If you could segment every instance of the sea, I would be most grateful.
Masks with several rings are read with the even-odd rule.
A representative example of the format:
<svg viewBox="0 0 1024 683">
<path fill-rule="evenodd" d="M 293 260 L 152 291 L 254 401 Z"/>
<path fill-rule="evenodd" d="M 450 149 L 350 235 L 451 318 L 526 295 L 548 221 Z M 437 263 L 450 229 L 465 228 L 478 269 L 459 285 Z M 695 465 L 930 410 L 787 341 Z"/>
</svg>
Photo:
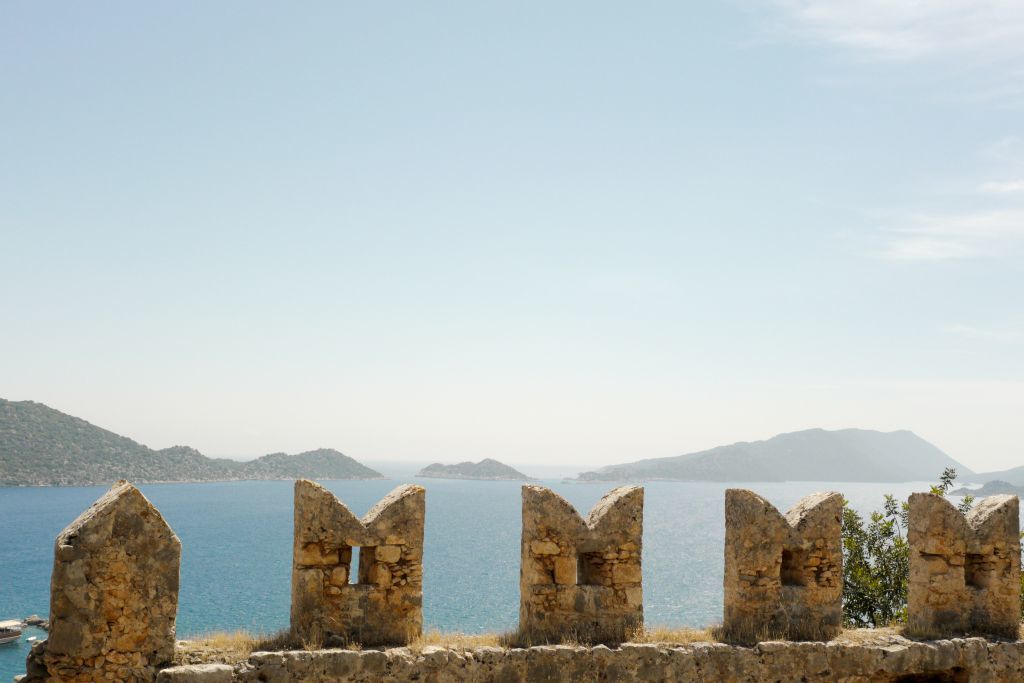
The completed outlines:
<svg viewBox="0 0 1024 683">
<path fill-rule="evenodd" d="M 266 635 L 288 627 L 289 615 L 293 484 L 289 480 L 140 485 L 183 542 L 177 633 L 179 638 L 241 629 Z M 424 629 L 473 633 L 514 629 L 518 616 L 520 482 L 417 479 L 412 476 L 387 480 L 321 482 L 358 515 L 365 514 L 373 504 L 401 483 L 419 483 L 427 488 L 424 564 Z M 784 511 L 808 493 L 832 489 L 843 493 L 853 507 L 865 513 L 881 508 L 885 492 L 904 499 L 910 492 L 928 490 L 929 483 L 857 483 L 801 482 L 767 483 L 649 482 L 645 484 L 643 563 L 645 621 L 650 625 L 703 627 L 721 621 L 724 529 L 724 490 L 736 486 L 753 489 Z M 50 488 L 0 488 L 0 620 L 47 614 L 54 537 L 105 491 L 104 487 L 58 487 Z M 581 484 L 555 479 L 540 481 L 566 498 L 583 516 L 614 484 Z M 23 671 L 30 637 L 45 638 L 44 632 L 30 628 L 16 644 L 0 645 L 0 683 Z"/>
</svg>

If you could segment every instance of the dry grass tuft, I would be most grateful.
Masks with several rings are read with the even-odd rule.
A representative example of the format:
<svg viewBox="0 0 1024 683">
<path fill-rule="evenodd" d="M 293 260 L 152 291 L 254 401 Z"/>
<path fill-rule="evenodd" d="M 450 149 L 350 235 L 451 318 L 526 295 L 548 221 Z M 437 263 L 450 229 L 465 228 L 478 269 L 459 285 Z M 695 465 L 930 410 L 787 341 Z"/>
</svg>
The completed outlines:
<svg viewBox="0 0 1024 683">
<path fill-rule="evenodd" d="M 246 660 L 253 652 L 267 650 L 285 650 L 296 646 L 287 630 L 272 634 L 261 634 L 255 635 L 241 630 L 233 632 L 213 632 L 191 640 L 177 641 L 175 656 L 175 663 L 186 664 L 217 662 L 232 664 Z"/>
<path fill-rule="evenodd" d="M 314 626 L 308 635 L 302 639 L 301 644 L 303 650 L 310 651 L 322 650 L 324 646 L 324 636 L 322 628 Z"/>
<path fill-rule="evenodd" d="M 628 642 L 634 643 L 667 644 L 679 645 L 703 642 L 715 642 L 719 639 L 713 635 L 712 629 L 676 628 L 657 626 L 652 628 L 640 627 L 630 634 Z"/>
<path fill-rule="evenodd" d="M 1022 639 L 1022 624 L 1018 624 L 1017 628 L 998 630 L 992 630 L 986 633 L 978 632 L 952 632 L 947 629 L 941 629 L 919 623 L 915 623 L 911 620 L 901 626 L 898 633 L 908 640 L 921 641 L 926 641 L 946 639 L 956 637 L 980 636 L 990 640 L 1008 640 L 1013 641 Z"/>
<path fill-rule="evenodd" d="M 420 654 L 425 647 L 432 646 L 443 647 L 463 651 L 469 650 L 480 647 L 506 647 L 502 635 L 494 633 L 476 634 L 467 634 L 460 632 L 442 632 L 435 629 L 431 629 L 412 641 L 408 646 L 413 653 Z"/>
<path fill-rule="evenodd" d="M 611 632 L 605 627 L 595 624 L 585 624 L 578 627 L 561 629 L 556 631 L 549 629 L 518 629 L 499 636 L 502 645 L 507 647 L 524 648 L 541 645 L 553 645 L 590 646 L 601 644 L 613 647 L 629 640 L 630 635 L 638 629 L 627 627 L 625 641 L 618 636 L 622 631 Z"/>
</svg>

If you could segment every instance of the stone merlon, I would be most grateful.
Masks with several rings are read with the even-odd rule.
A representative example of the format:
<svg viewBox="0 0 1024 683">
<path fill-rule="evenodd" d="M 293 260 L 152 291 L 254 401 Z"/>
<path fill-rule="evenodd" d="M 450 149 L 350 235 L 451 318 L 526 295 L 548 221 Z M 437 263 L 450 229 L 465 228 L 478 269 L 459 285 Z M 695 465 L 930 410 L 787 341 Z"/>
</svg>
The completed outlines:
<svg viewBox="0 0 1024 683">
<path fill-rule="evenodd" d="M 602 498 L 584 520 L 566 500 L 543 486 L 527 485 L 522 488 L 522 527 L 519 637 L 529 640 L 545 641 L 574 633 L 580 637 L 604 641 L 622 641 L 643 622 L 641 554 L 643 525 L 643 489 L 635 486 L 617 488 Z"/>
<path fill-rule="evenodd" d="M 330 492 L 312 481 L 300 480 L 295 483 L 294 534 L 292 582 L 291 628 L 294 636 L 302 640 L 332 644 L 358 643 L 366 645 L 407 643 L 422 632 L 422 588 L 425 491 L 422 486 L 408 485 L 398 487 L 380 501 L 360 520 Z M 353 548 L 359 548 L 358 566 L 353 566 Z"/>
<path fill-rule="evenodd" d="M 979 501 L 966 516 L 942 496 L 929 493 L 915 493 L 909 497 L 909 541 L 908 626 L 911 631 L 926 636 L 980 634 L 1016 637 L 1020 620 L 1020 558 L 1019 499 L 1011 495 L 992 496 Z"/>
<path fill-rule="evenodd" d="M 167 665 L 174 655 L 181 544 L 156 508 L 132 485 L 121 480 L 57 536 L 51 586 L 49 639 L 34 647 L 28 658 L 26 681 L 82 679 L 82 671 L 88 671 L 88 680 L 153 680 L 159 667 Z"/>
<path fill-rule="evenodd" d="M 744 642 L 766 637 L 783 637 L 793 639 L 820 639 L 834 636 L 841 628 L 842 557 L 841 534 L 842 495 L 834 492 L 812 494 L 802 499 L 784 516 L 770 503 L 759 495 L 745 489 L 727 489 L 725 496 L 724 632 L 727 638 Z"/>
</svg>

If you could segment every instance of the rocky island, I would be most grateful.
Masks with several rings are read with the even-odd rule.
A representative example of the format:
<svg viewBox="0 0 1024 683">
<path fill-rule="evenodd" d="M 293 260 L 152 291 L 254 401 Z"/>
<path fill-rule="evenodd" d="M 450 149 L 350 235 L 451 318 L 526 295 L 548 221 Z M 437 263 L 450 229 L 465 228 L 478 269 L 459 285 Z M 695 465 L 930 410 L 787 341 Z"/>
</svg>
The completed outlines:
<svg viewBox="0 0 1024 683">
<path fill-rule="evenodd" d="M 381 479 L 383 475 L 336 450 L 324 448 L 297 454 L 274 453 L 249 461 L 206 457 L 194 448 L 179 446 L 156 450 L 80 419 L 32 401 L 12 401 L 0 399 L 0 486 L 68 486 L 107 485 L 120 479 L 129 479 L 138 483 L 289 479 Z"/>
<path fill-rule="evenodd" d="M 496 480 L 531 481 L 535 479 L 528 476 L 511 467 L 493 459 L 486 458 L 477 463 L 467 461 L 450 465 L 434 463 L 424 468 L 417 473 L 417 477 L 434 478 L 480 480 Z"/>
<path fill-rule="evenodd" d="M 950 491 L 950 495 L 965 496 L 971 496 L 978 498 L 1006 494 L 1011 495 L 1024 496 L 1024 487 L 1016 486 L 1008 482 L 999 480 L 994 480 L 986 483 L 979 488 L 970 489 L 972 488 L 963 487 Z"/>
</svg>

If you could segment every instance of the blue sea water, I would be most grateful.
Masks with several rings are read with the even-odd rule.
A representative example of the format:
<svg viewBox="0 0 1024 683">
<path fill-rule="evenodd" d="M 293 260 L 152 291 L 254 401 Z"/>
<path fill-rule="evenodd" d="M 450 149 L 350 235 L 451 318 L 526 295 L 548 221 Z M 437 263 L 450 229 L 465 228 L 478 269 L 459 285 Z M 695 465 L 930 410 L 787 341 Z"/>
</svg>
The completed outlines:
<svg viewBox="0 0 1024 683">
<path fill-rule="evenodd" d="M 292 519 L 292 483 L 288 481 L 142 485 L 141 489 L 158 508 L 183 542 L 177 635 L 181 638 L 215 631 L 245 629 L 260 634 L 287 628 L 289 616 Z M 427 487 L 424 569 L 424 627 L 472 632 L 514 629 L 518 616 L 520 483 L 484 481 L 414 480 Z M 643 560 L 645 619 L 650 625 L 703 626 L 720 621 L 722 606 L 723 503 L 726 483 L 651 482 L 646 484 Z M 106 490 L 100 487 L 0 489 L 0 619 L 22 618 L 31 614 L 48 615 L 49 580 L 54 542 L 57 533 Z M 927 484 L 895 484 L 789 482 L 740 485 L 755 490 L 784 511 L 808 492 L 838 490 L 861 512 L 880 508 L 884 492 L 904 498 L 912 491 L 927 490 Z M 360 516 L 402 480 L 321 482 Z M 610 486 L 544 481 L 585 515 Z M 28 635 L 45 636 L 33 629 L 18 644 L 0 645 L 0 682 L 24 671 Z"/>
</svg>

